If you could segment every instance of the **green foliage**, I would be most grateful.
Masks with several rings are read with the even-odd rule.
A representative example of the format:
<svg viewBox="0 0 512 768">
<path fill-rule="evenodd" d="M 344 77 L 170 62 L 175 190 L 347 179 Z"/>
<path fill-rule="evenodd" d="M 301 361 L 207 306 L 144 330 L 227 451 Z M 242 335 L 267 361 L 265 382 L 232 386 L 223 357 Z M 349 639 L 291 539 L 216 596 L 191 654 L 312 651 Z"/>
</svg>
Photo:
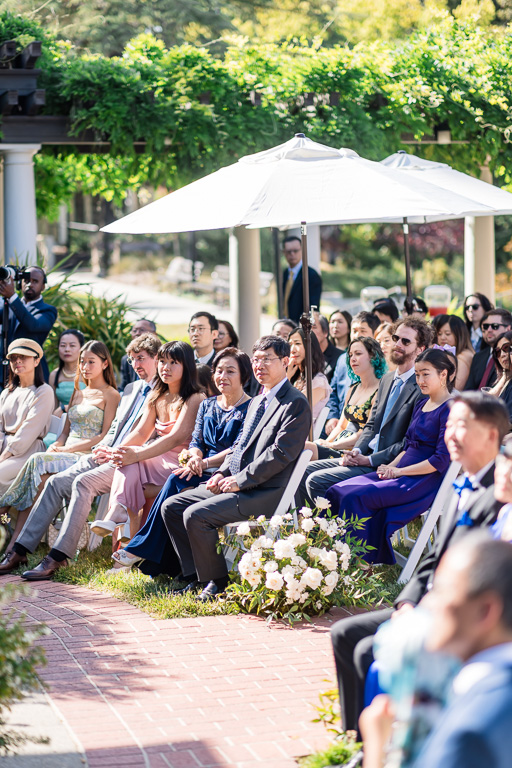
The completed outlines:
<svg viewBox="0 0 512 768">
<path fill-rule="evenodd" d="M 36 668 L 46 662 L 42 647 L 33 644 L 47 631 L 42 625 L 35 627 L 27 627 L 25 617 L 12 610 L 0 613 L 0 753 L 8 752 L 21 742 L 20 736 L 4 729 L 5 723 L 2 717 L 2 710 L 9 709 L 14 702 L 22 698 L 24 693 L 38 687 L 41 683 Z M 0 607 L 4 608 L 20 596 L 29 594 L 29 588 L 10 584 L 4 587 L 0 595 Z"/>
<path fill-rule="evenodd" d="M 355 732 L 346 732 L 341 734 L 324 750 L 304 758 L 299 761 L 301 768 L 324 768 L 327 766 L 341 766 L 345 764 L 361 750 L 362 744 L 356 741 L 356 736 Z"/>
</svg>

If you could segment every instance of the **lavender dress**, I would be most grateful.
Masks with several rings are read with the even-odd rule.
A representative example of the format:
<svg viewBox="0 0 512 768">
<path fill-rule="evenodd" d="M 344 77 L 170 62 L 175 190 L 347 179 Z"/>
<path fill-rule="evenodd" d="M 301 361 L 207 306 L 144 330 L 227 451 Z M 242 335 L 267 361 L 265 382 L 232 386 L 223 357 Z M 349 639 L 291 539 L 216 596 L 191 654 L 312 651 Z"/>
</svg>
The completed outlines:
<svg viewBox="0 0 512 768">
<path fill-rule="evenodd" d="M 405 452 L 397 467 L 409 466 L 427 460 L 437 470 L 433 473 L 380 481 L 376 472 L 348 479 L 331 487 L 325 495 L 331 503 L 333 512 L 341 515 L 344 510 L 347 519 L 353 516 L 360 519 L 367 518 L 363 529 L 356 532 L 357 537 L 373 547 L 364 558 L 370 563 L 394 563 L 395 559 L 390 540 L 394 532 L 417 517 L 429 508 L 435 497 L 450 463 L 450 457 L 443 438 L 450 407 L 446 402 L 433 411 L 422 412 L 427 398 L 422 398 L 416 405 L 405 439 Z"/>
</svg>

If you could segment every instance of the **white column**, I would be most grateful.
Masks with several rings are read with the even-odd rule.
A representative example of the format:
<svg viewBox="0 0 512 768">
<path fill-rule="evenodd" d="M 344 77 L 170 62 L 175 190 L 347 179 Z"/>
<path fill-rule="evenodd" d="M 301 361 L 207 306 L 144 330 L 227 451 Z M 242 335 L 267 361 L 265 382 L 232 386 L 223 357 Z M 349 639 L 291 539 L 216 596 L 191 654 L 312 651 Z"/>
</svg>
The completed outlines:
<svg viewBox="0 0 512 768">
<path fill-rule="evenodd" d="M 254 342 L 260 335 L 260 322 L 261 306 L 259 290 L 260 284 L 261 259 L 260 248 L 260 234 L 258 229 L 247 229 L 243 227 L 236 227 L 234 234 L 230 234 L 229 251 L 230 273 L 230 307 L 235 327 L 238 332 L 240 339 L 241 348 L 250 354 Z"/>
<path fill-rule="evenodd" d="M 494 217 L 490 216 L 483 217 L 466 217 L 464 235 L 464 278 L 465 284 L 464 291 L 467 296 L 475 291 L 483 293 L 494 303 L 495 299 L 495 252 Z M 481 179 L 492 184 L 492 175 L 487 165 L 481 168 Z"/>
<path fill-rule="evenodd" d="M 18 259 L 20 263 L 34 263 L 37 252 L 36 248 L 37 226 L 33 156 L 40 149 L 42 145 L 30 144 L 0 144 L 0 152 L 3 156 L 4 162 L 4 231 L 5 257 L 7 262 L 12 262 Z"/>
</svg>

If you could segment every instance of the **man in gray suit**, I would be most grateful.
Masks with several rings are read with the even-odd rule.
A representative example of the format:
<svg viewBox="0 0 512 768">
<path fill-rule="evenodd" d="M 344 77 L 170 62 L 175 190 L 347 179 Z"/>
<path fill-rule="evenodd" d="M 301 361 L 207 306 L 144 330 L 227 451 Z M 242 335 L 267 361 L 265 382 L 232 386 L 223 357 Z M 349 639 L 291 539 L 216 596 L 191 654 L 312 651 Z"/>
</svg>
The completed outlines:
<svg viewBox="0 0 512 768">
<path fill-rule="evenodd" d="M 180 560 L 184 580 L 189 582 L 186 591 L 193 590 L 199 585 L 204 588 L 198 600 L 206 601 L 223 592 L 228 582 L 228 573 L 224 556 L 217 551 L 218 536 L 217 530 L 224 525 L 245 520 L 263 514 L 270 517 L 278 505 L 296 462 L 304 447 L 311 425 L 311 411 L 305 397 L 290 384 L 286 375 L 290 350 L 289 343 L 277 336 L 263 336 L 253 347 L 253 368 L 256 379 L 263 387 L 263 393 L 254 399 L 249 408 L 243 429 L 235 445 L 220 468 L 205 485 L 173 496 L 162 504 L 162 515 L 171 540 Z"/>
<path fill-rule="evenodd" d="M 383 376 L 370 417 L 355 447 L 341 459 L 328 459 L 316 461 L 309 464 L 300 486 L 298 494 L 302 505 L 307 501 L 312 507 L 316 498 L 323 495 L 331 486 L 351 477 L 372 472 L 381 464 L 388 464 L 403 450 L 405 435 L 410 423 L 413 409 L 421 393 L 416 383 L 414 364 L 417 356 L 431 343 L 431 327 L 421 319 L 410 317 L 397 322 L 393 335 L 394 346 L 390 357 L 397 366 L 396 370 Z"/>
<path fill-rule="evenodd" d="M 26 552 L 34 552 L 65 499 L 69 501 L 67 512 L 58 538 L 49 554 L 33 569 L 22 574 L 24 579 L 31 580 L 45 580 L 50 578 L 57 569 L 68 564 L 67 557 L 74 557 L 81 532 L 86 521 L 94 498 L 110 491 L 115 469 L 109 463 L 110 449 L 119 444 L 136 425 L 141 416 L 145 402 L 150 391 L 150 383 L 156 373 L 156 356 L 161 343 L 156 335 L 148 333 L 134 339 L 127 348 L 127 353 L 140 380 L 128 385 L 125 389 L 112 425 L 103 442 L 95 448 L 92 454 L 80 458 L 71 468 L 50 477 L 34 506 L 12 550 L 6 554 L 0 565 L 0 575 L 8 573 L 27 562 Z"/>
</svg>

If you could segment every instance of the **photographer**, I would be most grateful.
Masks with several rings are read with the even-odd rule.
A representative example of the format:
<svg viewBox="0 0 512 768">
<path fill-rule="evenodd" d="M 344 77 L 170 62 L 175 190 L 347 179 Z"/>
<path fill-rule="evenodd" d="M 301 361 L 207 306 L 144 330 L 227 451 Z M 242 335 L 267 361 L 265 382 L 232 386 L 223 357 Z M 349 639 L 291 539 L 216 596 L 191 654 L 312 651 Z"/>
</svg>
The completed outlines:
<svg viewBox="0 0 512 768">
<path fill-rule="evenodd" d="M 43 300 L 41 295 L 45 287 L 46 277 L 44 270 L 39 267 L 33 266 L 20 270 L 13 266 L 0 268 L 0 294 L 8 304 L 10 310 L 9 315 L 9 326 L 7 330 L 7 343 L 22 338 L 30 338 L 42 347 L 57 318 L 57 309 L 53 306 L 46 304 Z M 49 372 L 47 362 L 43 356 L 41 363 L 44 379 L 48 382 Z M 21 288 L 22 298 L 17 295 L 15 288 L 15 280 Z M 3 357 L 3 346 L 0 350 L 0 357 Z"/>
</svg>

